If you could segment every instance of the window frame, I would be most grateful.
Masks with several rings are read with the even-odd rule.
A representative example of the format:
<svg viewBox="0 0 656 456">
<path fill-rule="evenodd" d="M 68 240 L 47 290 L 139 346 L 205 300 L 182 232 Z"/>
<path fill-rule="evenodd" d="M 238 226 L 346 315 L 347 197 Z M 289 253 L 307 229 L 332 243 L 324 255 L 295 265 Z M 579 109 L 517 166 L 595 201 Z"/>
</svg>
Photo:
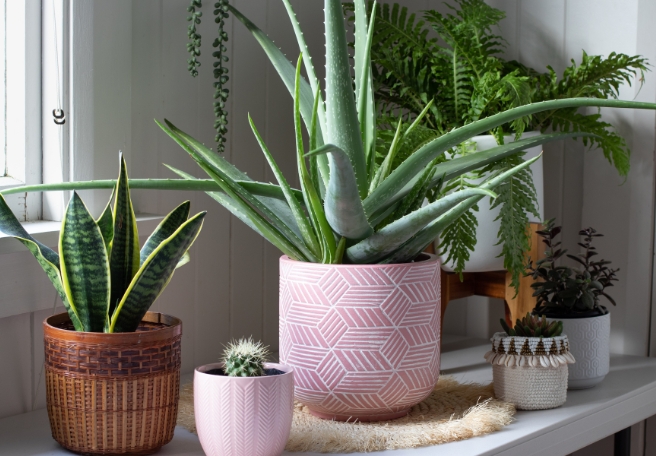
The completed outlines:
<svg viewBox="0 0 656 456">
<path fill-rule="evenodd" d="M 12 20 L 7 23 L 7 36 L 12 36 L 11 45 L 7 45 L 7 60 L 12 66 L 6 70 L 8 95 L 6 103 L 7 114 L 6 163 L 6 175 L 0 178 L 0 190 L 14 187 L 42 183 L 41 98 L 42 91 L 41 38 L 41 0 L 12 1 L 6 2 L 6 15 Z M 15 195 L 7 197 L 7 202 L 20 220 L 39 220 L 42 215 L 42 197 L 37 193 Z M 15 33 L 15 30 L 24 30 L 24 34 Z"/>
</svg>

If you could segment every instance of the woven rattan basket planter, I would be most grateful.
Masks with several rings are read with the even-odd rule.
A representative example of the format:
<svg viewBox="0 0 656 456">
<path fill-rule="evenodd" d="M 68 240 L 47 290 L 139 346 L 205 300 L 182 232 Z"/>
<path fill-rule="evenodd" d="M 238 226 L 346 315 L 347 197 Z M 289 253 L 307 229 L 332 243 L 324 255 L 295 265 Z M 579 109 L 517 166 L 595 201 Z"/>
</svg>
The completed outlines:
<svg viewBox="0 0 656 456">
<path fill-rule="evenodd" d="M 47 405 L 53 438 L 66 449 L 83 454 L 152 454 L 172 439 L 178 411 L 180 369 L 180 349 L 182 328 L 180 319 L 149 311 L 144 318 L 137 332 L 109 334 L 74 331 L 66 313 L 50 317 L 44 321 L 44 333 Z"/>
</svg>

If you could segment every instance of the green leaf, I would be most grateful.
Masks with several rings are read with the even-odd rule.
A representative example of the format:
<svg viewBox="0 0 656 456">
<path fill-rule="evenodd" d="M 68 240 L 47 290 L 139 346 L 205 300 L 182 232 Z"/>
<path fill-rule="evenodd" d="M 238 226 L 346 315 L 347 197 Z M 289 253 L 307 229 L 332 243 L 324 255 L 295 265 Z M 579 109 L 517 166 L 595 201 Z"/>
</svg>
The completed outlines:
<svg viewBox="0 0 656 456">
<path fill-rule="evenodd" d="M 204 216 L 207 212 L 201 212 L 182 224 L 173 234 L 158 245 L 146 259 L 131 282 L 125 295 L 118 305 L 112 318 L 109 332 L 128 332 L 135 331 L 144 315 L 164 289 L 171 279 L 178 263 L 191 246 L 201 230 Z"/>
<path fill-rule="evenodd" d="M 529 104 L 508 110 L 471 123 L 456 129 L 432 141 L 421 148 L 405 161 L 364 200 L 365 213 L 373 213 L 382 207 L 434 159 L 453 147 L 475 136 L 522 117 L 549 110 L 588 106 L 642 109 L 656 109 L 656 104 L 618 100 L 607 100 L 588 98 L 573 98 L 567 99 L 553 100 Z"/>
<path fill-rule="evenodd" d="M 114 190 L 113 190 L 109 200 L 103 212 L 99 218 L 98 217 L 97 223 L 101 231 L 105 244 L 108 255 L 110 255 L 112 242 L 114 234 L 114 219 L 112 211 L 112 201 L 114 194 Z"/>
<path fill-rule="evenodd" d="M 75 307 L 84 331 L 95 332 L 103 332 L 107 320 L 110 301 L 110 267 L 107 252 L 101 230 L 75 191 L 68 205 L 62 224 L 59 243 L 62 282 L 68 301 Z"/>
<path fill-rule="evenodd" d="M 356 99 L 360 131 L 365 154 L 365 163 L 369 164 L 367 168 L 369 174 L 375 153 L 376 129 L 376 114 L 373 93 L 373 81 L 371 75 L 371 48 L 374 32 L 376 2 L 373 3 L 369 26 L 367 20 L 364 0 L 355 0 L 355 75 Z"/>
<path fill-rule="evenodd" d="M 394 263 L 402 263 L 410 261 L 438 236 L 445 228 L 456 220 L 484 197 L 482 196 L 472 196 L 467 200 L 463 201 L 429 224 L 421 230 L 412 238 L 403 245 L 395 252 L 380 262 L 385 264 Z M 492 190 L 497 186 L 516 173 L 529 166 L 541 157 L 541 154 L 531 159 L 526 161 L 520 165 L 494 176 L 478 187 L 480 189 Z"/>
<path fill-rule="evenodd" d="M 317 257 L 321 257 L 321 248 L 306 214 L 303 211 L 300 204 L 293 193 L 291 188 L 278 166 L 259 133 L 250 115 L 248 117 L 251 128 L 276 178 L 280 186 L 288 204 L 292 211 L 296 220 L 296 224 L 300 229 L 301 235 L 306 247 Z M 299 130 L 298 134 L 302 134 Z"/>
<path fill-rule="evenodd" d="M 496 194 L 484 188 L 470 188 L 447 195 L 428 205 L 409 214 L 391 223 L 372 235 L 347 249 L 347 257 L 351 263 L 368 264 L 373 264 L 391 254 L 429 223 L 461 202 L 475 195 L 486 195 L 496 199 Z"/>
<path fill-rule="evenodd" d="M 188 218 L 190 210 L 190 201 L 185 201 L 168 214 L 160 223 L 147 240 L 141 249 L 140 254 L 140 267 L 150 255 L 161 243 L 172 235 Z"/>
<path fill-rule="evenodd" d="M 225 176 L 225 180 L 234 183 L 237 181 L 253 181 L 247 175 L 239 170 L 222 157 L 206 147 L 198 141 L 180 130 L 168 121 L 165 121 L 167 126 L 162 125 L 159 121 L 155 122 L 194 159 L 201 167 L 208 166 L 220 174 Z M 276 226 L 279 231 L 283 233 L 291 232 L 291 239 L 300 237 L 300 232 L 290 208 L 285 201 L 281 201 L 276 198 L 261 196 L 255 196 L 256 202 L 254 203 L 258 209 L 263 206 L 263 210 Z M 273 218 L 268 215 L 273 213 Z"/>
<path fill-rule="evenodd" d="M 358 191 L 355 175 L 348 156 L 343 150 L 331 144 L 327 144 L 314 151 L 310 151 L 307 155 L 323 154 L 330 153 L 331 175 L 325 198 L 324 205 L 327 220 L 334 231 L 338 234 L 349 239 L 358 240 L 365 238 L 374 232 L 367 220 Z"/>
<path fill-rule="evenodd" d="M 242 217 L 248 218 L 251 222 L 264 236 L 284 253 L 292 258 L 306 261 L 310 258 L 316 262 L 316 258 L 306 247 L 302 240 L 298 238 L 292 229 L 272 211 L 271 206 L 265 204 L 243 188 L 218 166 L 214 166 L 210 159 L 206 158 L 189 144 L 185 141 L 184 137 L 158 123 L 168 135 L 178 143 L 221 188 L 234 204 L 230 207 L 238 209 Z M 273 199 L 271 201 L 282 202 Z M 286 210 L 290 212 L 288 205 Z"/>
<path fill-rule="evenodd" d="M 76 331 L 82 331 L 84 330 L 75 309 L 68 300 L 61 278 L 60 269 L 60 257 L 56 252 L 35 239 L 26 231 L 8 206 L 4 198 L 0 194 L 0 231 L 9 236 L 13 237 L 26 246 L 38 262 L 57 291 L 71 319 Z"/>
<path fill-rule="evenodd" d="M 305 160 L 300 115 L 300 87 L 302 54 L 298 62 L 296 72 L 296 82 L 294 100 L 294 121 L 296 137 L 297 161 L 298 174 L 300 179 L 303 197 L 313 227 L 320 243 L 321 257 L 321 263 L 328 264 L 333 262 L 336 248 L 334 234 L 327 220 L 319 195 L 320 188 L 317 192 L 316 186 L 321 187 L 321 182 L 313 178 L 308 172 Z M 312 131 L 314 132 L 316 128 L 317 111 L 319 107 L 320 95 L 318 88 L 313 109 Z M 310 147 L 316 145 L 315 135 L 310 135 Z M 310 157 L 311 163 L 316 162 L 317 156 Z"/>
<path fill-rule="evenodd" d="M 115 192 L 113 241 L 110 258 L 111 284 L 111 296 L 109 310 L 109 315 L 112 315 L 116 305 L 122 298 L 129 284 L 139 268 L 140 263 L 138 230 L 131 200 L 127 170 L 124 158 L 121 154 L 119 177 Z"/>
<path fill-rule="evenodd" d="M 294 97 L 295 75 L 295 66 L 287 59 L 283 53 L 273 42 L 268 36 L 247 18 L 231 5 L 228 6 L 234 15 L 251 33 L 258 42 L 275 68 L 290 94 Z M 304 79 L 301 80 L 301 112 L 307 129 L 310 131 L 315 89 Z M 327 185 L 329 174 L 328 164 L 326 160 L 319 160 L 319 169 L 325 185 Z M 317 144 L 323 144 L 326 137 L 317 131 Z M 298 37 L 301 27 L 297 27 L 295 17 L 292 22 Z M 301 52 L 307 53 L 308 60 L 309 62 L 309 54 L 306 46 L 301 45 Z"/>
<path fill-rule="evenodd" d="M 358 190 L 361 199 L 365 198 L 368 192 L 366 164 L 355 101 L 353 89 L 353 82 L 351 77 L 344 21 L 344 17 L 340 0 L 325 0 L 326 66 L 326 110 L 327 132 L 326 143 L 331 143 L 343 150 L 350 161 L 354 172 Z M 329 157 L 330 170 L 334 173 L 334 164 Z"/>
</svg>

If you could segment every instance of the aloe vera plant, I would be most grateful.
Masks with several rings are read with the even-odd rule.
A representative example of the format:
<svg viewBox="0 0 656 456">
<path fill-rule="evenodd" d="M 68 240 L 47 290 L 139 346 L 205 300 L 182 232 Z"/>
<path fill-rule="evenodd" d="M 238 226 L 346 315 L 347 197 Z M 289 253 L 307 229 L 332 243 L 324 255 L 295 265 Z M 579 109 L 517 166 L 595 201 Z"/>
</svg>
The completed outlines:
<svg viewBox="0 0 656 456">
<path fill-rule="evenodd" d="M 251 119 L 252 130 L 277 180 L 277 184 L 254 181 L 223 158 L 166 120 L 157 124 L 194 159 L 210 179 L 198 180 L 182 171 L 171 168 L 181 180 L 133 180 L 133 188 L 202 190 L 291 258 L 302 261 L 328 263 L 398 263 L 411 261 L 447 227 L 486 196 L 495 197 L 494 189 L 528 166 L 532 161 L 521 162 L 512 168 L 494 173 L 482 184 L 446 195 L 423 207 L 424 196 L 445 182 L 474 170 L 497 163 L 532 146 L 569 137 L 592 137 L 596 135 L 580 132 L 548 133 L 496 147 L 483 152 L 440 162 L 445 153 L 474 136 L 522 118 L 550 110 L 590 106 L 647 109 L 656 109 L 656 104 L 592 98 L 568 98 L 529 104 L 510 109 L 454 129 L 426 143 L 392 170 L 391 161 L 399 147 L 430 107 L 425 108 L 413 124 L 395 131 L 388 163 L 376 164 L 376 110 L 371 72 L 371 46 L 376 10 L 368 11 L 364 0 L 354 1 L 355 30 L 354 65 L 351 69 L 341 0 L 324 0 L 326 48 L 326 76 L 323 87 L 317 77 L 304 37 L 289 0 L 283 1 L 296 36 L 301 56 L 295 66 L 263 31 L 230 4 L 229 10 L 251 33 L 261 46 L 294 99 L 294 116 L 297 165 L 301 189 L 290 187 Z M 108 187 L 112 181 L 31 186 L 17 191 Z M 303 141 L 303 127 L 309 138 L 308 145 Z"/>
<path fill-rule="evenodd" d="M 124 159 L 120 157 L 120 173 L 111 198 L 100 217 L 95 221 L 77 193 L 73 193 L 62 221 L 58 253 L 39 242 L 27 233 L 5 202 L 4 197 L 0 196 L 0 231 L 22 242 L 35 257 L 56 289 L 68 313 L 76 331 L 99 332 L 128 332 L 135 331 L 146 312 L 170 281 L 175 269 L 188 261 L 188 251 L 201 230 L 205 211 L 189 218 L 190 202 L 184 202 L 165 217 L 140 250 L 136 220 L 131 201 L 127 171 Z"/>
</svg>

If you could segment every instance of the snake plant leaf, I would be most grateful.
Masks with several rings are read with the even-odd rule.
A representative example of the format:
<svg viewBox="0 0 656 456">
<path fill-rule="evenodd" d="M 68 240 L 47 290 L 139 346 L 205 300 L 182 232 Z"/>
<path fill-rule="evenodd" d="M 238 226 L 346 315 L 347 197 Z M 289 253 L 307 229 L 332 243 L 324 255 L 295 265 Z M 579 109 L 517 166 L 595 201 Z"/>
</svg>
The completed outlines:
<svg viewBox="0 0 656 456">
<path fill-rule="evenodd" d="M 544 134 L 512 142 L 472 154 L 455 158 L 439 164 L 435 166 L 435 172 L 429 188 L 433 188 L 441 179 L 445 182 L 468 172 L 475 170 L 504 158 L 538 145 L 543 145 L 550 142 L 575 137 L 596 137 L 596 135 L 587 133 L 573 132 L 568 133 L 556 133 Z M 392 198 L 391 198 L 381 207 L 385 208 L 405 198 L 410 192 L 414 184 L 420 177 L 415 177 L 407 185 Z"/>
<path fill-rule="evenodd" d="M 197 163 L 204 163 L 212 168 L 220 170 L 221 174 L 225 174 L 230 181 L 252 181 L 252 179 L 238 169 L 219 154 L 215 153 L 198 141 L 176 127 L 166 119 L 166 127 L 156 120 L 157 124 L 186 151 L 188 152 Z M 258 205 L 263 205 L 271 212 L 275 214 L 275 221 L 279 220 L 285 226 L 279 229 L 282 233 L 291 230 L 296 236 L 301 237 L 300 232 L 290 208 L 285 201 L 281 201 L 275 198 L 263 196 L 257 196 Z"/>
<path fill-rule="evenodd" d="M 366 213 L 372 214 L 386 204 L 434 159 L 453 147 L 477 135 L 491 130 L 499 126 L 517 119 L 545 111 L 567 108 L 574 108 L 586 106 L 643 109 L 654 109 L 656 105 L 652 103 L 590 98 L 569 98 L 526 104 L 473 122 L 453 130 L 446 134 L 426 144 L 413 154 L 393 171 L 363 202 Z"/>
<path fill-rule="evenodd" d="M 380 262 L 385 264 L 396 263 L 404 263 L 410 261 L 414 258 L 429 244 L 437 238 L 444 228 L 454 221 L 482 199 L 485 195 L 478 195 L 461 202 L 438 218 L 426 226 L 404 244 L 396 251 Z M 522 170 L 541 158 L 542 154 L 531 159 L 504 172 L 498 174 L 489 179 L 478 187 L 478 189 L 492 190 L 511 176 Z"/>
<path fill-rule="evenodd" d="M 59 254 L 35 239 L 28 233 L 17 219 L 7 204 L 3 196 L 0 194 L 0 232 L 12 237 L 16 239 L 24 245 L 32 254 L 36 259 L 46 274 L 58 293 L 71 319 L 76 330 L 81 331 L 83 330 L 75 309 L 69 302 L 65 292 L 61 278 Z"/>
<path fill-rule="evenodd" d="M 185 222 L 167 238 L 158 245 L 145 260 L 129 285 L 125 295 L 118 304 L 112 317 L 109 332 L 126 332 L 135 331 L 146 312 L 161 293 L 170 280 L 179 261 L 189 249 L 200 232 L 206 212 L 200 212 Z"/>
<path fill-rule="evenodd" d="M 317 257 L 321 257 L 321 248 L 313 230 L 310 221 L 293 193 L 291 188 L 274 159 L 264 141 L 258 131 L 250 115 L 248 117 L 251 128 L 264 154 L 266 159 L 276 178 L 285 196 L 287 202 L 293 213 L 305 244 L 313 253 Z"/>
<path fill-rule="evenodd" d="M 372 235 L 347 249 L 346 255 L 351 263 L 368 264 L 373 264 L 391 254 L 429 223 L 463 201 L 477 195 L 486 195 L 496 199 L 496 193 L 483 188 L 470 188 L 460 191 L 454 192 L 387 225 Z"/>
<path fill-rule="evenodd" d="M 114 190 L 113 190 L 108 202 L 100 217 L 96 221 L 101 231 L 105 244 L 108 255 L 110 255 L 112 242 L 114 234 L 114 219 L 112 209 L 112 202 L 114 194 Z"/>
<path fill-rule="evenodd" d="M 274 211 L 271 204 L 268 205 L 245 190 L 220 168 L 211 164 L 213 163 L 192 147 L 173 131 L 167 132 L 197 163 L 207 174 L 217 182 L 224 192 L 234 200 L 239 206 L 244 215 L 250 218 L 259 229 L 267 232 L 266 238 L 280 248 L 286 254 L 290 253 L 292 258 L 314 261 L 318 261 L 316 257 L 307 247 L 299 236 Z M 286 206 L 287 211 L 291 212 L 290 208 Z M 272 199 L 278 203 L 286 203 Z M 293 220 L 292 224 L 296 226 Z"/>
<path fill-rule="evenodd" d="M 185 201 L 167 215 L 149 237 L 141 249 L 140 254 L 140 267 L 150 255 L 157 247 L 162 242 L 173 234 L 188 218 L 190 210 L 190 201 Z"/>
<path fill-rule="evenodd" d="M 343 150 L 350 161 L 354 172 L 360 199 L 364 199 L 368 193 L 366 164 L 355 101 L 349 61 L 343 12 L 341 0 L 325 0 L 324 6 L 325 14 L 326 56 L 326 111 L 327 133 L 326 142 L 334 145 Z M 329 157 L 331 173 L 335 172 L 333 164 Z"/>
<path fill-rule="evenodd" d="M 295 67 L 285 56 L 282 51 L 278 48 L 268 36 L 233 6 L 228 4 L 228 6 L 234 15 L 251 33 L 258 42 L 266 54 L 293 98 L 295 87 Z M 302 79 L 301 86 L 301 111 L 304 122 L 308 131 L 310 132 L 315 89 L 304 79 Z M 319 157 L 318 163 L 320 172 L 325 186 L 327 186 L 329 175 L 329 169 L 327 161 L 324 157 Z M 317 140 L 318 144 L 323 144 L 326 136 L 317 130 Z M 310 57 L 306 46 L 298 42 L 301 47 L 301 51 L 305 54 L 309 61 Z M 296 24 L 295 14 L 292 23 L 296 29 L 295 22 Z M 297 38 L 299 37 L 300 29 L 299 25 L 297 34 Z M 302 32 L 300 35 L 303 43 Z M 314 82 L 318 86 L 318 82 Z"/>
<path fill-rule="evenodd" d="M 66 210 L 61 229 L 59 244 L 61 272 L 64 289 L 69 302 L 76 310 L 84 331 L 93 332 L 103 332 L 108 318 L 111 290 L 110 266 L 109 259 L 102 234 L 99 227 L 76 192 L 74 192 Z"/>
<path fill-rule="evenodd" d="M 111 295 L 109 313 L 111 317 L 116 305 L 124 295 L 129 284 L 139 268 L 140 262 L 139 252 L 140 248 L 136 219 L 130 197 L 127 169 L 125 161 L 121 153 L 120 160 L 120 171 L 115 193 L 113 238 L 110 259 L 111 283 Z"/>
<path fill-rule="evenodd" d="M 308 155 L 321 154 L 330 154 L 331 174 L 325 198 L 324 205 L 326 217 L 333 230 L 339 235 L 352 240 L 360 240 L 372 234 L 373 229 L 368 222 L 360 197 L 353 168 L 347 154 L 340 148 L 331 144 L 327 144 L 314 151 L 309 152 Z"/>
</svg>

